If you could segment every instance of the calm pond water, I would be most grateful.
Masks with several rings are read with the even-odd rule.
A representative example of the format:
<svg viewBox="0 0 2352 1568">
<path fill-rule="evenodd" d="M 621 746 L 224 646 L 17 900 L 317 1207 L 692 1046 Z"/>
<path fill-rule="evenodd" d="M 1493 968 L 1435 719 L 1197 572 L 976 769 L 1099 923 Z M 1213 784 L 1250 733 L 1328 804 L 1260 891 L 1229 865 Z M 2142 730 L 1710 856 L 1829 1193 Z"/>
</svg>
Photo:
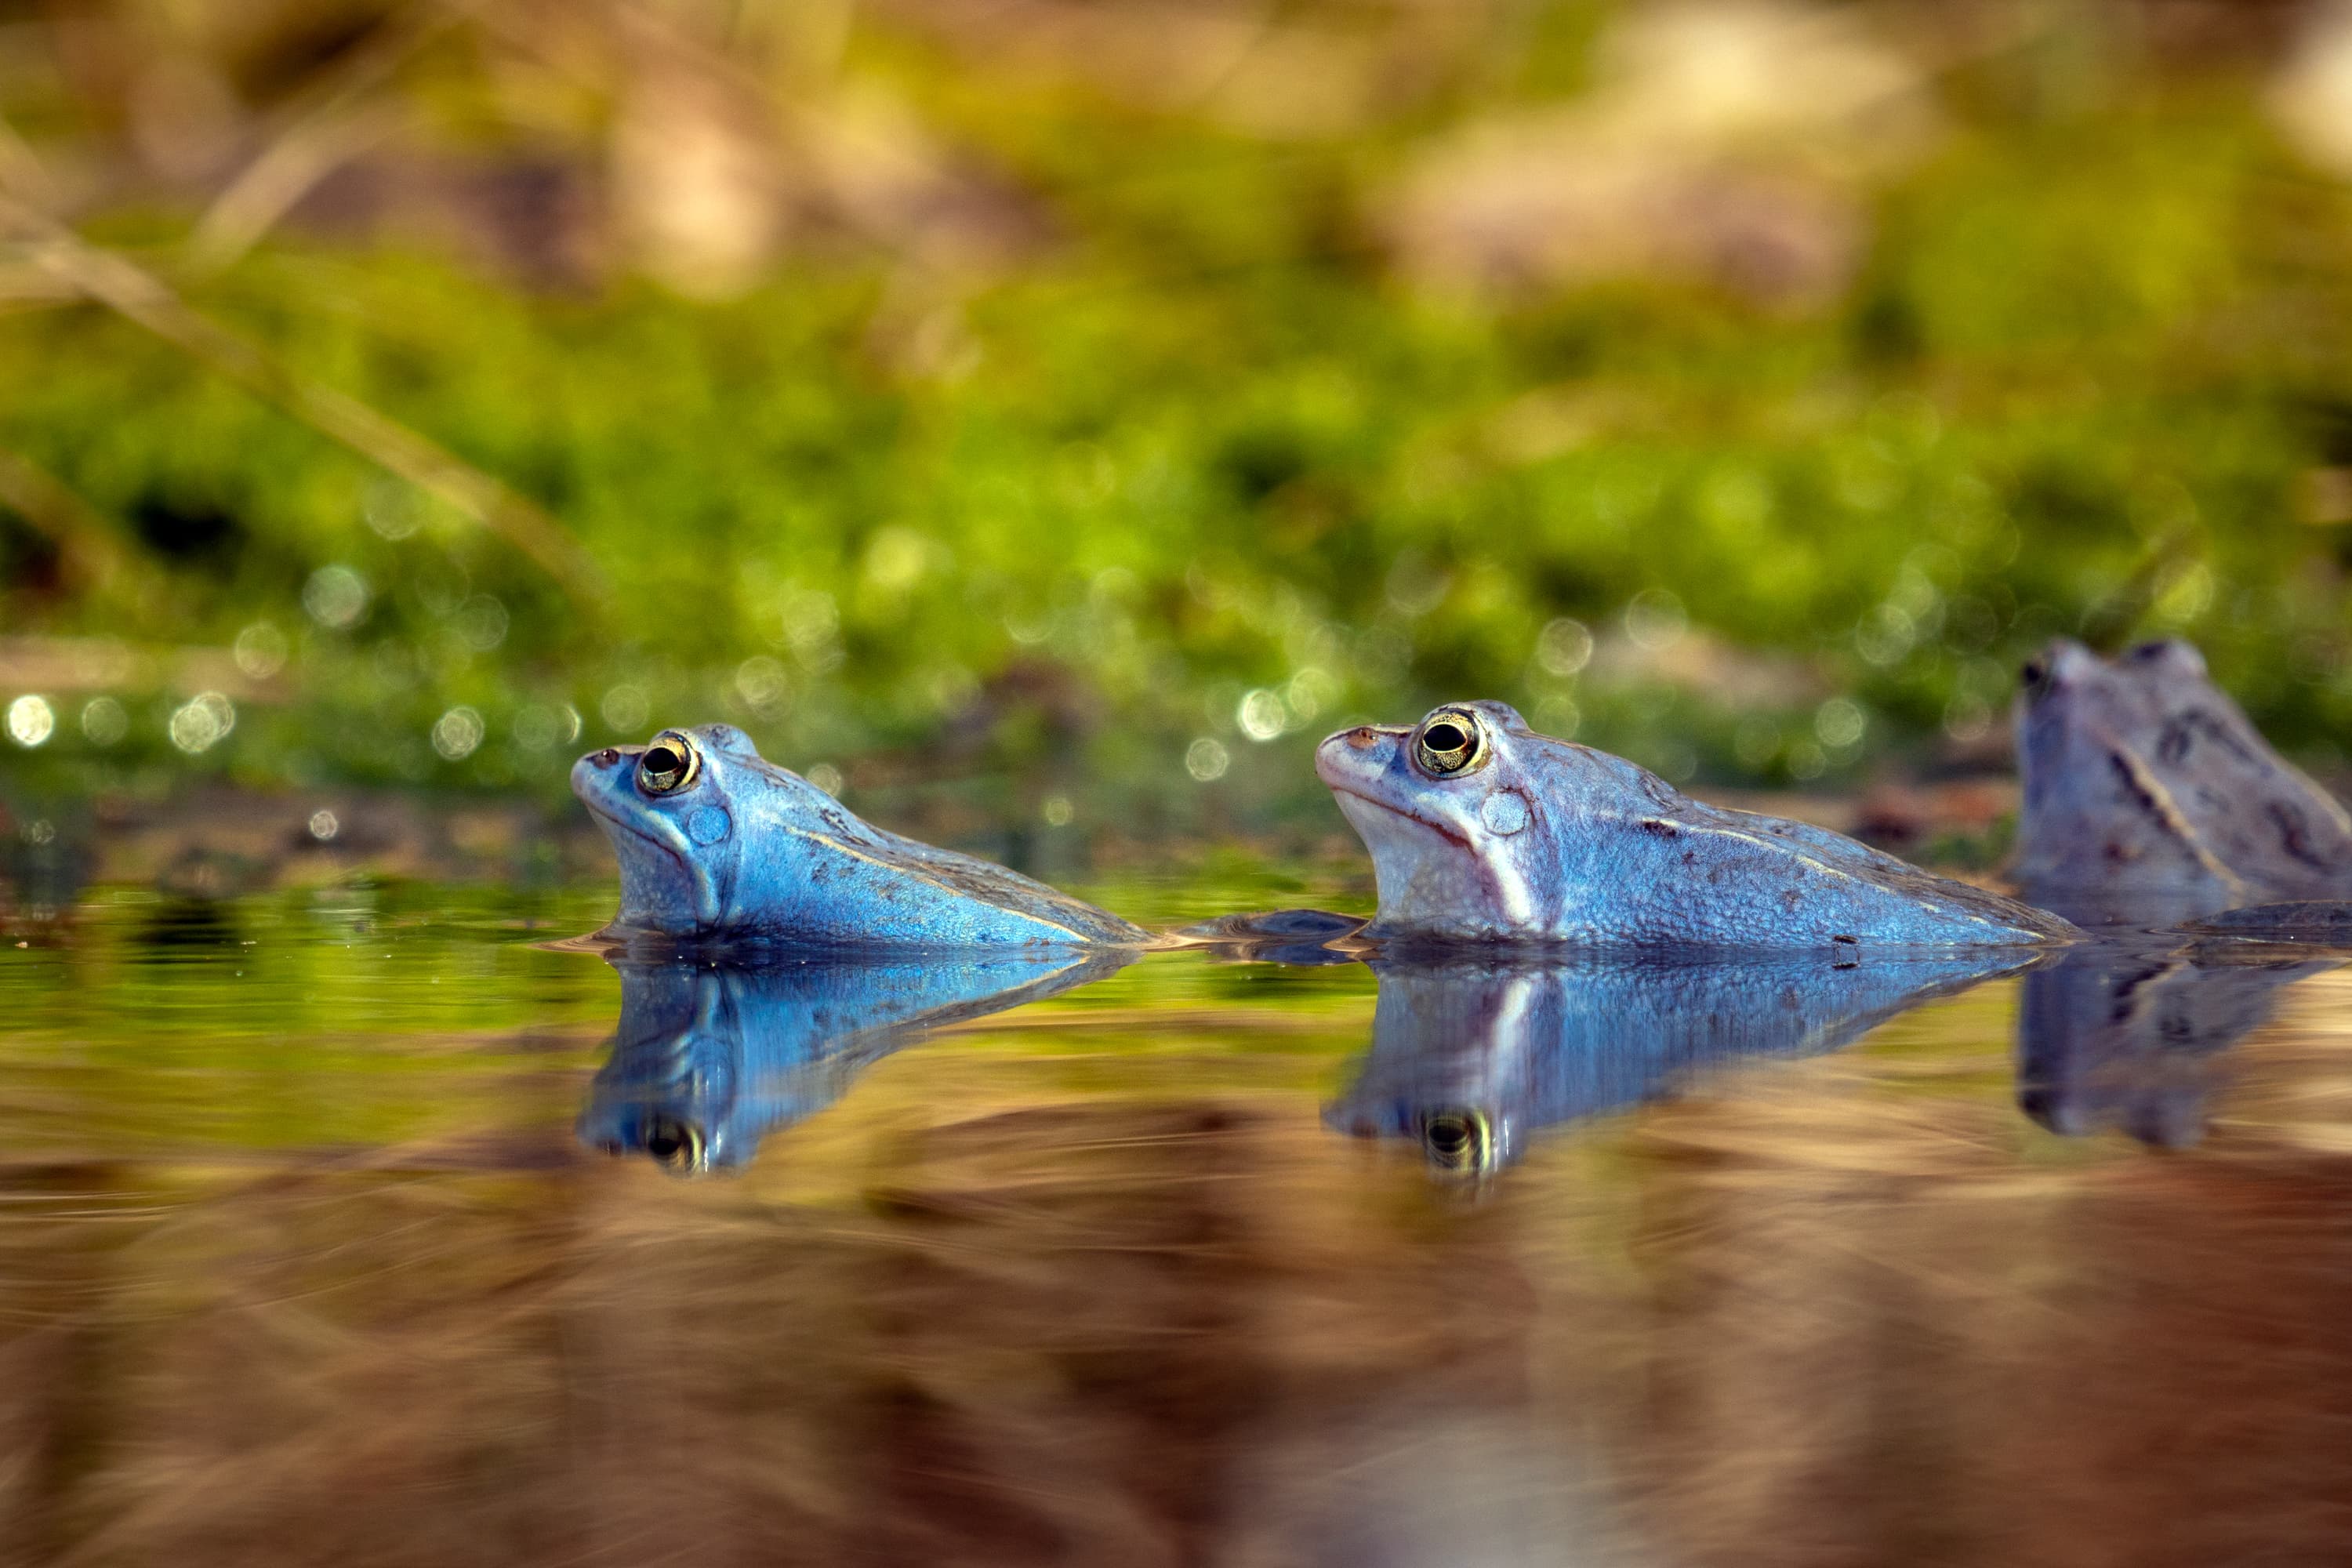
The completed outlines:
<svg viewBox="0 0 2352 1568">
<path fill-rule="evenodd" d="M 1185 951 L 1086 973 L 982 964 L 743 973 L 611 963 L 549 942 L 596 926 L 611 896 L 358 883 L 198 904 L 108 888 L 0 952 L 0 1562 L 119 1563 L 2300 1563 L 2352 1557 L 2352 976 L 2309 954 L 2160 946 L 2096 951 L 2024 974 L 1946 966 L 1287 964 Z M 1297 895 L 1174 882 L 1091 891 L 1160 923 Z"/>
</svg>

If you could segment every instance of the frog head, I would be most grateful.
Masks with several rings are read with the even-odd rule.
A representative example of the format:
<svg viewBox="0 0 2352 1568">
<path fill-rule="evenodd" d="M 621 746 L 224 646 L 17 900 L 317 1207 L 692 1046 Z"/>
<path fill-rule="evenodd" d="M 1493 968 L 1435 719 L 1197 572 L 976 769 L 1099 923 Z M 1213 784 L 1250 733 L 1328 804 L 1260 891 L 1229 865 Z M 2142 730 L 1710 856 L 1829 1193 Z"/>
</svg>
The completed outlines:
<svg viewBox="0 0 2352 1568">
<path fill-rule="evenodd" d="M 621 911 L 616 924 L 678 935 L 715 928 L 726 921 L 740 879 L 744 821 L 749 817 L 814 818 L 830 798 L 794 774 L 761 760 L 748 735 L 729 724 L 661 731 L 647 745 L 607 748 L 582 756 L 572 770 L 571 786 L 614 845 L 621 875 Z"/>
<path fill-rule="evenodd" d="M 2271 749 L 2237 705 L 2210 680 L 2200 652 L 2178 638 L 2146 642 L 2105 660 L 2079 643 L 2060 638 L 2023 666 L 2017 711 L 2017 743 L 2023 790 L 2015 873 L 2036 887 L 2147 892 L 2196 889 L 2210 900 L 2227 902 L 2263 890 L 2333 889 L 2352 879 L 2352 825 L 2334 800 Z"/>
<path fill-rule="evenodd" d="M 749 737 L 729 724 L 664 730 L 646 745 L 605 748 L 578 760 L 571 785 L 614 844 L 620 869 L 621 904 L 614 931 L 703 944 L 855 949 L 908 945 L 956 947 L 1139 945 L 1149 934 L 1108 913 L 997 865 L 906 838 L 865 822 L 800 775 L 761 758 Z"/>
<path fill-rule="evenodd" d="M 1368 935 L 1398 929 L 1427 935 L 1474 938 L 1518 932 L 1556 899 L 1560 857 L 1554 837 L 1583 805 L 1646 798 L 1643 771 L 1607 754 L 1534 734 L 1514 708 L 1484 700 L 1443 705 L 1412 726 L 1360 726 L 1328 736 L 1316 752 L 1316 771 L 1364 842 L 1373 860 L 1380 913 Z"/>
</svg>

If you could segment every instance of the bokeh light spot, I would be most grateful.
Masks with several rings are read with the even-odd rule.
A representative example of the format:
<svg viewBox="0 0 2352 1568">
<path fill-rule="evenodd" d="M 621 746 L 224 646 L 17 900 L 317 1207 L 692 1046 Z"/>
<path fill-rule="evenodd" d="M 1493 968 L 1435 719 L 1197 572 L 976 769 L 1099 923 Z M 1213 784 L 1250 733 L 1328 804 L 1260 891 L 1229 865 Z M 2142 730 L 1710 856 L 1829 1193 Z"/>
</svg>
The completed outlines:
<svg viewBox="0 0 2352 1568">
<path fill-rule="evenodd" d="M 333 563 L 312 572 L 301 593 L 305 610 L 320 626 L 332 630 L 346 630 L 357 625 L 366 615 L 371 592 L 365 581 L 354 569 Z"/>
<path fill-rule="evenodd" d="M 1549 674 L 1562 678 L 1574 677 L 1585 668 L 1592 655 L 1593 642 L 1590 630 L 1581 622 L 1570 617 L 1558 617 L 1548 623 L 1538 637 L 1535 656 L 1537 665 Z"/>
<path fill-rule="evenodd" d="M 1648 589 L 1633 596 L 1622 614 L 1627 637 L 1639 647 L 1649 652 L 1660 652 L 1679 641 L 1688 628 L 1688 616 L 1678 595 L 1665 589 Z"/>
<path fill-rule="evenodd" d="M 1279 694 L 1273 690 L 1262 688 L 1249 690 L 1236 706 L 1235 721 L 1243 733 L 1255 742 L 1265 742 L 1279 737 L 1289 726 L 1289 715 Z"/>
<path fill-rule="evenodd" d="M 121 703 L 111 696 L 99 696 L 85 704 L 80 714 L 80 724 L 86 737 L 95 744 L 103 747 L 112 746 L 125 738 L 129 730 L 129 715 Z"/>
<path fill-rule="evenodd" d="M 290 650 L 289 641 L 284 633 L 270 622 L 261 621 L 247 626 L 238 633 L 232 648 L 234 660 L 241 672 L 254 679 L 266 679 L 277 674 L 286 665 Z"/>
<path fill-rule="evenodd" d="M 600 714 L 610 728 L 625 734 L 634 734 L 641 731 L 646 723 L 650 711 L 649 698 L 641 687 L 625 683 L 612 688 L 604 693 L 599 704 Z"/>
<path fill-rule="evenodd" d="M 234 705 L 226 696 L 215 690 L 200 693 L 172 713 L 166 730 L 174 747 L 190 755 L 202 753 L 225 738 L 235 727 L 236 716 Z"/>
<path fill-rule="evenodd" d="M 472 754 L 480 745 L 486 731 L 486 725 L 481 714 L 472 707 L 461 705 L 448 710 L 436 720 L 430 731 L 430 739 L 436 752 L 446 762 L 458 762 Z"/>
<path fill-rule="evenodd" d="M 55 713 L 47 700 L 40 695 L 27 694 L 16 698 L 7 707 L 5 722 L 9 737 L 19 745 L 29 748 L 40 746 L 49 739 L 56 727 Z"/>
</svg>

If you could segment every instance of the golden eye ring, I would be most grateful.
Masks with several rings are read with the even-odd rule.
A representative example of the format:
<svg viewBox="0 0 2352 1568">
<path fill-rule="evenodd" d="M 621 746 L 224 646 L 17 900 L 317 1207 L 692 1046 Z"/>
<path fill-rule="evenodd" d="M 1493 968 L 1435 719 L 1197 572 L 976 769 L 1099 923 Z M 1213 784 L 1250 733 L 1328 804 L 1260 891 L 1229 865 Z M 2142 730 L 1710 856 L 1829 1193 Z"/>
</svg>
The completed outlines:
<svg viewBox="0 0 2352 1568">
<path fill-rule="evenodd" d="M 656 736 L 639 759 L 636 776 L 640 788 L 650 796 L 672 795 L 690 785 L 699 774 L 700 752 L 690 738 L 678 731 L 666 731 Z"/>
<path fill-rule="evenodd" d="M 1483 761 L 1485 750 L 1480 728 L 1474 715 L 1456 710 L 1440 710 L 1429 716 L 1414 737 L 1412 754 L 1423 770 L 1440 778 L 1467 772 Z"/>
</svg>

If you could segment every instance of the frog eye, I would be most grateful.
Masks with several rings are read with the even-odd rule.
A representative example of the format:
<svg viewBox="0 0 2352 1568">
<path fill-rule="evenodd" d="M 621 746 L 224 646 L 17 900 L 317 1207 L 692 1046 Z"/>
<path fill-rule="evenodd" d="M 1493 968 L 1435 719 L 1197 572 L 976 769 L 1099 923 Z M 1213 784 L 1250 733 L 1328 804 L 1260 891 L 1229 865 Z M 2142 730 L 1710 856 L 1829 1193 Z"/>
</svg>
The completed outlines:
<svg viewBox="0 0 2352 1568">
<path fill-rule="evenodd" d="M 1479 761 L 1482 751 L 1478 723 L 1472 716 L 1458 711 L 1441 710 L 1427 720 L 1414 741 L 1414 757 L 1427 772 L 1442 776 L 1459 773 Z"/>
<path fill-rule="evenodd" d="M 2050 673 L 2050 667 L 2046 658 L 2037 656 L 2028 659 L 2021 668 L 2021 679 L 2028 690 L 2039 690 L 2046 682 Z"/>
<path fill-rule="evenodd" d="M 667 731 L 657 737 L 639 758 L 636 781 L 647 795 L 660 795 L 674 793 L 692 783 L 699 772 L 699 752 L 690 739 L 678 731 Z"/>
<path fill-rule="evenodd" d="M 1444 1172 L 1469 1174 L 1492 1171 L 1496 1154 L 1493 1123 L 1485 1113 L 1475 1109 L 1433 1110 L 1423 1118 L 1420 1131 L 1423 1149 L 1432 1166 Z"/>
<path fill-rule="evenodd" d="M 666 1117 L 651 1120 L 646 1127 L 643 1142 L 646 1152 L 665 1168 L 677 1172 L 688 1172 L 705 1168 L 706 1140 L 700 1129 L 690 1123 Z"/>
</svg>

